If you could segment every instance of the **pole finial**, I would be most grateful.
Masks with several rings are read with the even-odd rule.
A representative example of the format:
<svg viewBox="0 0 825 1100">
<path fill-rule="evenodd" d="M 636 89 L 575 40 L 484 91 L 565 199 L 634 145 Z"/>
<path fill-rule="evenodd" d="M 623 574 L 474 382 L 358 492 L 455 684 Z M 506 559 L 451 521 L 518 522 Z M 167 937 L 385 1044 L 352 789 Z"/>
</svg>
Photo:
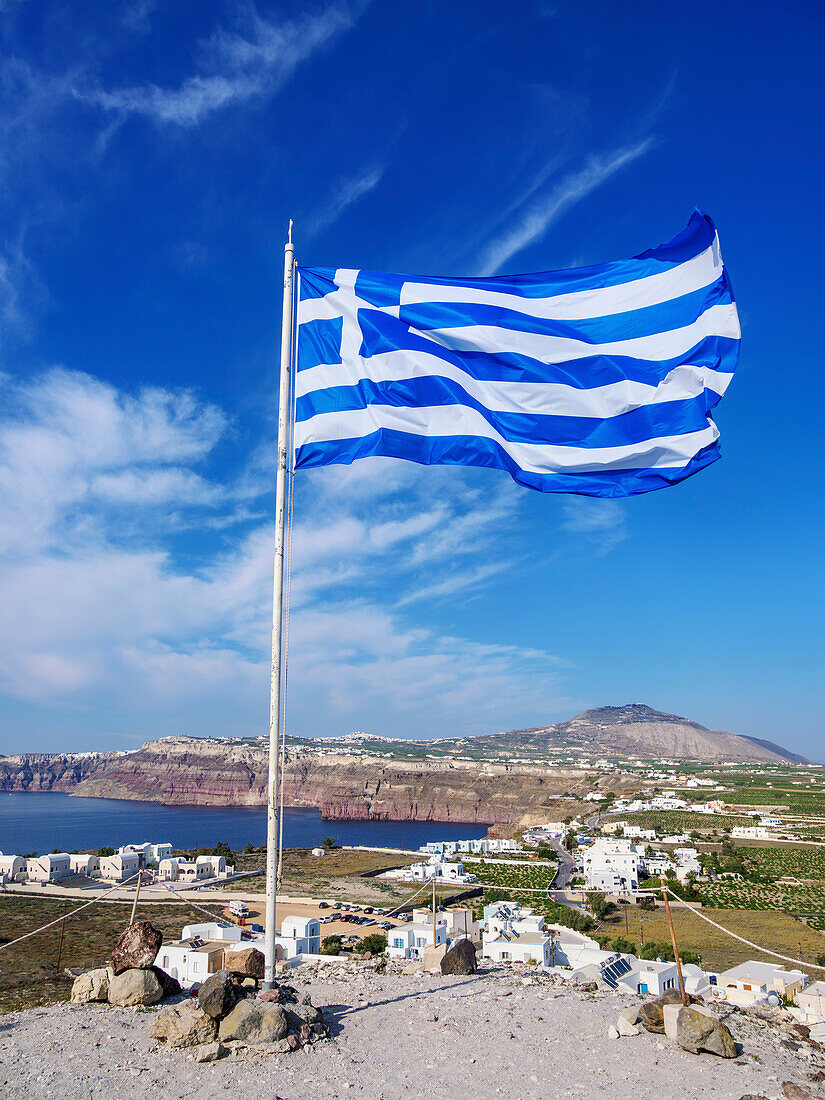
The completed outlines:
<svg viewBox="0 0 825 1100">
<path fill-rule="evenodd" d="M 288 244 L 292 244 L 292 234 L 293 220 L 289 218 L 288 235 Z"/>
</svg>

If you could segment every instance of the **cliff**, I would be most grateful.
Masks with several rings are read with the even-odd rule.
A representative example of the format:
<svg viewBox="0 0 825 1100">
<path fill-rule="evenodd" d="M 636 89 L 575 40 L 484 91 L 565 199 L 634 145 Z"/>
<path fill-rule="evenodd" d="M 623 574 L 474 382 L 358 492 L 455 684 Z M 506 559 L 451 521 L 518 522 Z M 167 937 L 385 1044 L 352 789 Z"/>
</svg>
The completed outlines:
<svg viewBox="0 0 825 1100">
<path fill-rule="evenodd" d="M 285 805 L 319 809 L 326 819 L 435 820 L 492 824 L 517 822 L 525 813 L 540 813 L 546 818 L 576 811 L 579 799 L 593 786 L 577 771 L 548 766 L 495 764 L 452 760 L 387 760 L 362 754 L 328 756 L 304 751 L 288 753 L 285 769 Z M 130 753 L 77 759 L 44 755 L 0 758 L 0 791 L 63 791 L 79 796 L 133 799 L 179 805 L 218 805 L 259 806 L 265 804 L 268 761 L 265 745 L 179 738 L 147 743 L 140 750 Z"/>
</svg>

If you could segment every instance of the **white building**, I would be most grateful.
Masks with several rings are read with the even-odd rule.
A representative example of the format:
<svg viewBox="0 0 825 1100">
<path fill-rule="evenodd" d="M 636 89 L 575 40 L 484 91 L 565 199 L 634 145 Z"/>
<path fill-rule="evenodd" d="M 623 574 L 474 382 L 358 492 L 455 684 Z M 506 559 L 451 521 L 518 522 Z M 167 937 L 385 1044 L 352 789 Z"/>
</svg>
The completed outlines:
<svg viewBox="0 0 825 1100">
<path fill-rule="evenodd" d="M 124 853 L 110 856 L 101 856 L 99 869 L 101 878 L 106 881 L 113 882 L 122 882 L 137 875 L 140 868 L 140 861 L 138 853 Z"/>
<path fill-rule="evenodd" d="M 553 941 L 551 936 L 543 931 L 522 932 L 504 931 L 495 936 L 485 936 L 483 951 L 485 957 L 498 962 L 509 962 L 532 963 L 549 968 L 552 964 Z"/>
<path fill-rule="evenodd" d="M 157 874 L 157 878 L 162 881 L 177 881 L 178 877 L 178 864 L 183 861 L 178 857 L 169 857 L 160 861 Z"/>
<path fill-rule="evenodd" d="M 216 855 L 198 855 L 195 860 L 196 864 L 205 865 L 209 868 L 210 873 L 208 877 L 220 878 L 224 878 L 234 873 L 234 867 L 227 866 L 226 861 L 224 856 Z"/>
<path fill-rule="evenodd" d="M 795 1003 L 804 1014 L 806 1023 L 816 1023 L 825 1020 L 825 981 L 820 980 L 812 983 L 803 989 L 796 992 L 794 996 Z"/>
<path fill-rule="evenodd" d="M 185 986 L 203 982 L 207 977 L 223 968 L 226 953 L 241 942 L 241 929 L 234 925 L 213 923 L 204 923 L 183 927 L 180 940 L 162 944 L 156 962 L 160 967 Z"/>
<path fill-rule="evenodd" d="M 466 938 L 476 941 L 480 939 L 480 926 L 473 918 L 472 910 L 465 908 L 447 910 L 437 910 L 436 917 L 437 926 L 444 926 L 446 933 L 446 942 L 449 948 L 457 939 Z M 432 924 L 432 909 L 422 908 L 413 908 L 412 917 L 412 923 L 419 925 Z"/>
<path fill-rule="evenodd" d="M 397 877 L 402 877 L 417 881 L 428 881 L 434 878 L 438 881 L 467 884 L 477 882 L 477 876 L 464 871 L 463 864 L 456 862 L 444 862 L 435 854 L 426 862 L 412 864 L 407 870 L 397 873 Z"/>
<path fill-rule="evenodd" d="M 73 853 L 69 855 L 70 862 L 70 866 L 72 873 L 93 877 L 99 873 L 99 869 L 100 861 L 98 856 L 94 854 L 84 853 Z"/>
<path fill-rule="evenodd" d="M 675 962 L 652 960 L 637 960 L 634 967 L 626 974 L 619 978 L 617 985 L 618 990 L 644 995 L 651 994 L 655 996 L 659 996 L 668 990 L 678 987 L 678 971 Z"/>
<path fill-rule="evenodd" d="M 0 884 L 5 884 L 9 882 L 18 881 L 23 875 L 26 869 L 26 860 L 22 857 L 18 855 L 6 855 L 0 854 Z"/>
<path fill-rule="evenodd" d="M 426 923 L 410 922 L 398 926 L 388 931 L 388 942 L 387 953 L 389 957 L 421 959 L 426 949 L 447 943 L 447 929 L 445 923 L 437 923 L 434 938 L 433 933 L 432 920 Z"/>
<path fill-rule="evenodd" d="M 276 958 L 292 959 L 299 955 L 308 954 L 320 954 L 320 922 L 317 918 L 311 917 L 290 916 L 283 920 L 280 932 L 276 936 Z M 281 954 L 277 953 L 280 946 Z"/>
<path fill-rule="evenodd" d="M 666 875 L 668 871 L 676 871 L 677 866 L 666 853 L 657 852 L 650 856 L 645 855 L 643 861 L 643 868 L 648 877 L 661 876 Z"/>
<path fill-rule="evenodd" d="M 741 1007 L 765 1001 L 772 992 L 781 997 L 793 998 L 808 985 L 808 976 L 798 969 L 787 970 L 778 964 L 758 962 L 751 960 L 718 974 L 714 995 Z"/>
<path fill-rule="evenodd" d="M 52 853 L 45 855 L 26 859 L 26 874 L 29 881 L 41 882 L 45 883 L 58 881 L 68 876 L 71 872 L 70 858 L 68 853 Z"/>
<path fill-rule="evenodd" d="M 741 839 L 769 839 L 769 831 L 766 827 L 760 826 L 736 826 L 731 831 L 731 837 Z"/>
<path fill-rule="evenodd" d="M 618 839 L 598 838 L 593 845 L 584 850 L 582 857 L 582 867 L 587 889 L 601 891 L 612 894 L 625 894 L 638 889 L 640 876 L 639 871 L 643 856 L 642 850 L 628 839 Z"/>
</svg>

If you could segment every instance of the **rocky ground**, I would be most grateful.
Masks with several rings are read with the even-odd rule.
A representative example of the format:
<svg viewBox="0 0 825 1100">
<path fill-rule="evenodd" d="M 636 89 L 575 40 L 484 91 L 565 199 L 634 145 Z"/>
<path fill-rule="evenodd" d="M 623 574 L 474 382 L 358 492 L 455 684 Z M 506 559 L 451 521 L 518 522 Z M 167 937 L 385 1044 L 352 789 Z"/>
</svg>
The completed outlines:
<svg viewBox="0 0 825 1100">
<path fill-rule="evenodd" d="M 724 1019 L 743 1053 L 734 1059 L 689 1054 L 663 1035 L 610 1038 L 621 1009 L 640 1004 L 641 998 L 572 990 L 523 970 L 488 968 L 476 975 L 450 977 L 389 967 L 383 975 L 355 963 L 339 969 L 300 967 L 287 980 L 322 1009 L 332 1037 L 288 1054 L 265 1054 L 246 1048 L 207 1065 L 195 1062 L 195 1052 L 158 1047 L 148 1031 L 160 1008 L 62 1004 L 0 1017 L 0 1095 L 10 1100 L 152 1097 L 209 1100 L 227 1095 L 304 1100 L 362 1097 L 370 1100 L 425 1097 L 429 1100 L 486 1100 L 503 1096 L 516 1100 L 571 1098 L 677 1098 L 820 1097 L 817 1074 L 825 1078 L 825 1051 L 798 1039 L 789 1028 L 734 1011 Z"/>
</svg>

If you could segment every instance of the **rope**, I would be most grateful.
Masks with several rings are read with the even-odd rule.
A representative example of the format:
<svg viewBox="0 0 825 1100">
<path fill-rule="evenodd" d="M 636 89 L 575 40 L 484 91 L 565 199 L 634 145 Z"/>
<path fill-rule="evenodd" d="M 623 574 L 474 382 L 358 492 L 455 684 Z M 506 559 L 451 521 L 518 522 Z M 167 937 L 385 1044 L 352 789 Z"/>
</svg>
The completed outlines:
<svg viewBox="0 0 825 1100">
<path fill-rule="evenodd" d="M 34 936 L 40 932 L 54 926 L 62 921 L 67 920 L 74 916 L 78 913 L 99 901 L 101 901 L 130 882 L 139 877 L 141 872 L 138 873 L 125 880 L 103 894 L 88 901 L 70 913 L 64 915 L 32 931 L 4 944 L 0 944 L 0 951 L 1 951 Z"/>
<path fill-rule="evenodd" d="M 432 885 L 430 881 L 426 882 L 407 899 L 401 903 L 394 909 L 385 914 L 387 916 L 393 916 L 398 912 L 405 908 L 413 899 L 425 889 L 430 890 Z"/>
<path fill-rule="evenodd" d="M 697 916 L 734 939 L 762 953 L 767 954 L 798 966 L 802 965 L 815 970 L 825 971 L 825 966 L 804 962 L 768 949 L 750 941 L 719 924 L 681 898 L 670 887 L 660 887 L 669 893 L 675 899 L 679 901 Z"/>
</svg>

